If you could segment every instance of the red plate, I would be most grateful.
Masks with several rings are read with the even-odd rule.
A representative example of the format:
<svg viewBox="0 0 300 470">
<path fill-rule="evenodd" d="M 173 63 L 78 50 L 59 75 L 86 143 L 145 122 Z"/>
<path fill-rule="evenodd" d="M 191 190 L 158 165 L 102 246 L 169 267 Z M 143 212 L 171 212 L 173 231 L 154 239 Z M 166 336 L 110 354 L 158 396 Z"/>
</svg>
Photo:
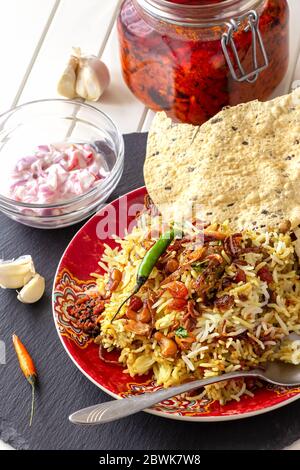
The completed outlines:
<svg viewBox="0 0 300 470">
<path fill-rule="evenodd" d="M 146 188 L 140 188 L 116 200 L 105 207 L 82 227 L 70 243 L 62 257 L 56 274 L 53 291 L 53 308 L 55 324 L 60 338 L 67 352 L 73 361 L 82 372 L 86 376 L 97 386 L 112 396 L 118 398 L 141 391 L 151 391 L 157 389 L 149 376 L 132 378 L 123 372 L 122 366 L 107 364 L 99 358 L 98 347 L 72 325 L 68 310 L 78 294 L 94 282 L 89 273 L 96 272 L 101 273 L 98 262 L 103 252 L 103 242 L 99 238 L 99 234 L 108 228 L 105 222 L 108 216 L 111 233 L 122 237 L 126 229 L 133 223 L 135 214 L 143 202 L 146 192 Z M 149 412 L 161 416 L 180 420 L 203 421 L 216 421 L 238 419 L 263 413 L 284 406 L 300 397 L 300 388 L 293 388 L 273 387 L 268 385 L 256 392 L 254 398 L 244 397 L 238 402 L 233 402 L 221 407 L 218 402 L 203 400 L 188 401 L 181 398 L 173 398 L 155 406 Z M 110 236 L 105 241 L 111 248 L 116 246 L 114 239 Z M 123 215 L 125 222 L 119 221 L 119 215 Z"/>
</svg>

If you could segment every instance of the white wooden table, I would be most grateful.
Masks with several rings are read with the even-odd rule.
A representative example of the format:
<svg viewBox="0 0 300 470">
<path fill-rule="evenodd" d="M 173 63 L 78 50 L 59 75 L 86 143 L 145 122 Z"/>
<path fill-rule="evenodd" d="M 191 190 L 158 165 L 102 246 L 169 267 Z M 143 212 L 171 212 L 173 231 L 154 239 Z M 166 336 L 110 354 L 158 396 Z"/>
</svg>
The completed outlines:
<svg viewBox="0 0 300 470">
<path fill-rule="evenodd" d="M 0 98 L 0 113 L 16 105 L 32 100 L 57 97 L 56 84 L 73 46 L 80 46 L 84 51 L 101 56 L 110 69 L 112 80 L 110 88 L 96 106 L 109 114 L 119 127 L 122 133 L 127 133 L 148 130 L 153 114 L 135 99 L 122 80 L 119 61 L 117 36 L 115 22 L 121 0 L 0 0 L 0 55 L 1 59 Z M 289 0 L 291 12 L 291 33 L 290 66 L 284 82 L 276 93 L 283 94 L 289 91 L 295 81 L 300 80 L 300 0 Z"/>
</svg>

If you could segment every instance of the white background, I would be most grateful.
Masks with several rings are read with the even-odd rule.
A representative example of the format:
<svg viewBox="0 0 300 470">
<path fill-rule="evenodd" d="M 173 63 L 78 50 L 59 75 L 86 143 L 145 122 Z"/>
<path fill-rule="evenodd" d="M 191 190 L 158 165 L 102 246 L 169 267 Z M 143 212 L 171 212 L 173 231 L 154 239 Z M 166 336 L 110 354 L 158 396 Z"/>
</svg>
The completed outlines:
<svg viewBox="0 0 300 470">
<path fill-rule="evenodd" d="M 148 130 L 153 114 L 137 101 L 122 81 L 119 62 L 115 20 L 121 0 L 0 0 L 0 55 L 1 59 L 0 98 L 0 114 L 14 105 L 37 99 L 57 97 L 56 84 L 73 46 L 80 46 L 84 51 L 101 56 L 110 69 L 112 80 L 111 87 L 97 106 L 110 115 L 123 133 Z M 278 95 L 289 91 L 293 82 L 300 79 L 300 0 L 289 0 L 291 11 L 291 43 L 290 66 L 285 80 L 277 91 Z"/>
</svg>

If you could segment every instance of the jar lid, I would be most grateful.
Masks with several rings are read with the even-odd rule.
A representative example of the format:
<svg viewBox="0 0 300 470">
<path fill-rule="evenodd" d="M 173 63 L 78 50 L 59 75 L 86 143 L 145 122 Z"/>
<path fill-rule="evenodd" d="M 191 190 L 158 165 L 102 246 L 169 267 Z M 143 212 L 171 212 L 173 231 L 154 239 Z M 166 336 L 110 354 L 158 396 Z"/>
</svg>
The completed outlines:
<svg viewBox="0 0 300 470">
<path fill-rule="evenodd" d="M 183 26 L 213 27 L 217 25 L 222 25 L 225 29 L 221 37 L 221 43 L 224 55 L 231 74 L 235 81 L 253 83 L 257 80 L 260 73 L 268 67 L 269 62 L 261 34 L 259 28 L 259 15 L 254 8 L 263 4 L 266 0 L 224 0 L 217 3 L 212 3 L 208 0 L 200 5 L 183 3 L 177 3 L 176 0 L 172 1 L 164 0 L 135 0 L 139 6 L 144 11 L 160 20 Z M 234 36 L 239 30 L 251 31 L 252 37 L 252 59 L 253 67 L 251 71 L 247 72 L 244 69 L 238 54 L 238 50 L 235 43 Z M 263 61 L 259 63 L 258 58 L 261 54 Z"/>
<path fill-rule="evenodd" d="M 166 0 L 135 0 L 139 7 L 147 13 L 161 20 L 168 22 L 186 26 L 207 26 L 216 25 L 228 21 L 233 18 L 244 15 L 251 10 L 255 9 L 266 0 L 224 0 L 219 3 L 211 3 L 210 0 L 200 5 L 181 3 L 177 3 Z"/>
</svg>

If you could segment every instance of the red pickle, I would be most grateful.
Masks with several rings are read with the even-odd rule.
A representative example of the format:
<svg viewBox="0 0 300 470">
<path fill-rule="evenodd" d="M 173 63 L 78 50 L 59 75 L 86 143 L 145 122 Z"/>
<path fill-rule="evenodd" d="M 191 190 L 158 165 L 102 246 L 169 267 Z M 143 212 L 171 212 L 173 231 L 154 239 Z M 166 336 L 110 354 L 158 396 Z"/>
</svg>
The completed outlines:
<svg viewBox="0 0 300 470">
<path fill-rule="evenodd" d="M 212 4 L 219 10 L 219 19 L 213 26 L 203 22 L 203 10 L 198 22 L 188 22 L 185 15 L 184 25 L 154 15 L 145 10 L 150 0 L 125 0 L 122 5 L 118 21 L 118 27 L 123 75 L 126 83 L 133 93 L 147 106 L 156 111 L 164 110 L 174 120 L 199 125 L 213 116 L 225 106 L 246 102 L 254 99 L 267 100 L 282 80 L 287 70 L 289 54 L 289 12 L 286 0 L 253 1 L 253 7 L 259 16 L 259 28 L 269 63 L 253 83 L 236 81 L 231 73 L 222 48 L 221 40 L 224 33 L 228 32 L 228 26 L 225 22 L 222 0 L 169 0 L 169 8 L 182 9 L 197 5 L 202 6 Z M 244 9 L 245 21 L 241 23 L 233 37 L 242 66 L 246 72 L 253 72 L 253 34 L 251 30 L 245 31 L 249 11 Z M 237 63 L 230 47 L 229 55 L 238 76 Z M 263 55 L 258 46 L 258 66 L 263 63 Z M 241 9 L 246 1 L 232 2 Z M 160 4 L 160 0 L 150 2 Z M 240 15 L 238 11 L 234 18 Z"/>
</svg>

